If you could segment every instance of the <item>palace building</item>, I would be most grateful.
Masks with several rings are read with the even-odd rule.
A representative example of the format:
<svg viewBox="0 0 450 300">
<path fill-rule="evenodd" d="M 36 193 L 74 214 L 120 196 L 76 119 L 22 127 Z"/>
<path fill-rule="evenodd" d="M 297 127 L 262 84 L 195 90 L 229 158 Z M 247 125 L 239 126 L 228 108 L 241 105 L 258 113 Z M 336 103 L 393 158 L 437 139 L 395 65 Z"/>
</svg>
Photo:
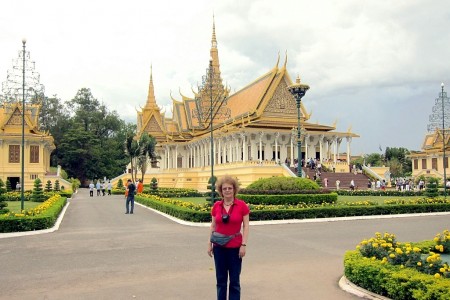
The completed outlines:
<svg viewBox="0 0 450 300">
<path fill-rule="evenodd" d="M 157 139 L 157 153 L 160 158 L 157 168 L 148 168 L 146 178 L 156 177 L 162 186 L 205 188 L 213 160 L 217 176 L 224 174 L 236 174 L 244 187 L 260 177 L 279 176 L 294 176 L 289 167 L 294 167 L 294 161 L 297 157 L 297 126 L 298 118 L 296 102 L 288 88 L 293 82 L 287 70 L 287 56 L 281 65 L 279 60 L 264 74 L 235 93 L 231 92 L 229 87 L 224 86 L 220 68 L 215 25 L 213 21 L 209 67 L 197 91 L 190 96 L 171 97 L 173 117 L 167 118 L 157 104 L 154 93 L 153 75 L 151 71 L 146 104 L 137 114 L 137 126 L 138 136 L 146 132 Z M 334 167 L 337 172 L 348 172 L 352 138 L 360 137 L 349 129 L 348 132 L 337 132 L 335 126 L 316 124 L 309 122 L 311 115 L 301 103 L 301 121 L 302 159 L 319 158 L 325 166 Z M 346 161 L 337 159 L 342 142 L 346 143 Z M 212 127 L 213 145 L 211 145 L 211 125 Z M 215 151 L 212 157 L 211 148 Z"/>
<path fill-rule="evenodd" d="M 0 177 L 4 183 L 8 180 L 11 184 L 12 189 L 15 189 L 18 182 L 26 190 L 31 190 L 35 179 L 40 178 L 44 187 L 46 180 L 51 180 L 53 185 L 57 178 L 61 184 L 68 183 L 63 181 L 60 177 L 50 172 L 50 154 L 55 148 L 53 137 L 47 132 L 40 131 L 38 122 L 39 116 L 40 105 L 34 104 L 29 104 L 25 106 L 24 119 L 24 149 L 22 149 L 22 119 L 23 107 L 20 102 L 5 102 L 0 105 Z M 22 151 L 24 151 L 24 186 L 21 182 L 21 163 Z"/>
<path fill-rule="evenodd" d="M 448 127 L 443 129 L 443 125 L 445 125 L 444 119 L 448 118 L 450 106 L 450 100 L 447 96 L 447 92 L 444 91 L 444 84 L 442 84 L 438 98 L 435 99 L 435 104 L 429 117 L 428 132 L 425 136 L 421 151 L 412 152 L 409 156 L 412 161 L 412 176 L 415 177 L 423 175 L 444 179 L 444 177 L 449 178 L 449 160 L 448 156 L 450 155 L 450 130 Z"/>
</svg>

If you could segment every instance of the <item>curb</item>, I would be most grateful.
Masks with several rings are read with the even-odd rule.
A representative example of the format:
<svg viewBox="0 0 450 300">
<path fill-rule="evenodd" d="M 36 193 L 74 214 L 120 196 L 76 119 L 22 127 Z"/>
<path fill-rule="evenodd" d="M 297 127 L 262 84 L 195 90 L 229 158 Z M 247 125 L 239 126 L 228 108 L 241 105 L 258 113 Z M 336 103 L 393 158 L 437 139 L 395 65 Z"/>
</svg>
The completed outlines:
<svg viewBox="0 0 450 300">
<path fill-rule="evenodd" d="M 389 300 L 391 299 L 374 293 L 357 286 L 348 280 L 344 274 L 340 279 L 339 282 L 339 287 L 343 290 L 358 297 L 365 299 L 378 300 Z"/>
</svg>

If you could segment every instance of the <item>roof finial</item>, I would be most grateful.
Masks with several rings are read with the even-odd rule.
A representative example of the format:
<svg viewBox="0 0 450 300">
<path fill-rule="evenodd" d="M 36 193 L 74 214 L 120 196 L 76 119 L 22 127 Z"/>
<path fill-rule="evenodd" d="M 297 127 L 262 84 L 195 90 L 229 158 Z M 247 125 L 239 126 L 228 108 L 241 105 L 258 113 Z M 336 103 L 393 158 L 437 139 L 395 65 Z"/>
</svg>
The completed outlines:
<svg viewBox="0 0 450 300">
<path fill-rule="evenodd" d="M 287 63 L 288 59 L 287 50 L 285 52 L 285 57 L 284 68 L 286 68 Z"/>
<path fill-rule="evenodd" d="M 213 25 L 212 40 L 212 48 L 217 48 L 217 43 L 215 29 L 215 17 L 213 12 Z"/>
</svg>

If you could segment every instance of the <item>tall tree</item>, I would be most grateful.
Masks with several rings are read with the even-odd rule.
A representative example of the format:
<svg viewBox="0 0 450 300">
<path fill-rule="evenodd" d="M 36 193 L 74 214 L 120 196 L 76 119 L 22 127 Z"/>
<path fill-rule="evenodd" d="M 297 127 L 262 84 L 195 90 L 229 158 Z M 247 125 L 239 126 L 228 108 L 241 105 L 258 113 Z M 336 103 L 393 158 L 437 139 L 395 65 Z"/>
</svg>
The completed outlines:
<svg viewBox="0 0 450 300">
<path fill-rule="evenodd" d="M 60 123 L 64 129 L 60 133 L 61 135 L 54 139 L 60 143 L 57 146 L 59 160 L 64 169 L 66 169 L 69 176 L 77 178 L 84 184 L 90 179 L 101 178 L 112 178 L 122 173 L 128 163 L 123 148 L 123 142 L 125 139 L 126 133 L 131 126 L 120 119 L 116 111 L 111 112 L 92 95 L 90 89 L 83 88 L 79 90 L 74 98 L 68 102 L 69 113 L 69 117 Z"/>
</svg>

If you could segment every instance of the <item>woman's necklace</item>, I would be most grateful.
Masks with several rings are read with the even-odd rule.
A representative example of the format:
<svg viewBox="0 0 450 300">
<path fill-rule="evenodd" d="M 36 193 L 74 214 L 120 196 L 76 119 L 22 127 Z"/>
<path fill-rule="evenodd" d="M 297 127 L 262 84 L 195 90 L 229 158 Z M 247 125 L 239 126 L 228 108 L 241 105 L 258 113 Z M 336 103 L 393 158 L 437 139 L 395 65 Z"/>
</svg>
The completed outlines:
<svg viewBox="0 0 450 300">
<path fill-rule="evenodd" d="M 224 202 L 224 206 L 230 206 L 235 202 L 233 201 L 228 204 Z"/>
</svg>

